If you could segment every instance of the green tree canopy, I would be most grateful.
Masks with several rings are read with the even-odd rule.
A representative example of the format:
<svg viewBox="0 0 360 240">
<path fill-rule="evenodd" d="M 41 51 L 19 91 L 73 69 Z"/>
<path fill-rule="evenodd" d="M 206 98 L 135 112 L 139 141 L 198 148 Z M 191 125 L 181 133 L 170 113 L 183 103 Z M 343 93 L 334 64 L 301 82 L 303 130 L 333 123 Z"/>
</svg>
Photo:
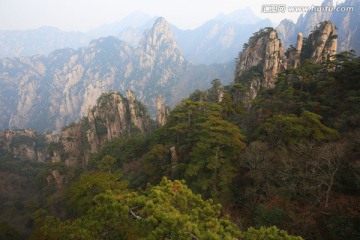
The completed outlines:
<svg viewBox="0 0 360 240">
<path fill-rule="evenodd" d="M 155 239 L 234 239 L 238 239 L 240 233 L 235 226 L 225 217 L 221 217 L 221 205 L 213 204 L 212 200 L 203 200 L 200 195 L 196 195 L 185 185 L 183 181 L 171 181 L 164 178 L 158 186 L 149 186 L 147 190 L 141 193 L 133 192 L 123 192 L 109 191 L 100 194 L 95 197 L 93 207 L 86 213 L 80 217 L 74 220 L 62 222 L 58 219 L 48 216 L 39 216 L 38 221 L 40 225 L 35 234 L 38 239 Z"/>
</svg>

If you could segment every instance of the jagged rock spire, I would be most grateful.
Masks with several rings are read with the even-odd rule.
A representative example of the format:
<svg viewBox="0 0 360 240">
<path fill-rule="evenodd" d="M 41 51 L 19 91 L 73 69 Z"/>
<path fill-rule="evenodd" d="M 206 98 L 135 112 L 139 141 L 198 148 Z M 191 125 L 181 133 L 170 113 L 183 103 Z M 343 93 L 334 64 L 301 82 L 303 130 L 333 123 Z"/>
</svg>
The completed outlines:
<svg viewBox="0 0 360 240">
<path fill-rule="evenodd" d="M 271 28 L 263 29 L 250 38 L 249 43 L 244 50 L 240 53 L 235 72 L 234 83 L 243 83 L 247 88 L 246 93 L 241 97 L 246 106 L 250 106 L 251 101 L 256 97 L 260 88 L 270 88 L 274 87 L 275 80 L 279 72 L 289 67 L 297 68 L 301 64 L 301 60 L 305 58 L 317 63 L 332 59 L 332 56 L 336 53 L 337 43 L 337 37 L 335 25 L 329 21 L 325 21 L 311 33 L 305 43 L 302 32 L 298 34 L 296 46 L 291 48 L 284 55 L 284 50 L 276 31 Z"/>
</svg>

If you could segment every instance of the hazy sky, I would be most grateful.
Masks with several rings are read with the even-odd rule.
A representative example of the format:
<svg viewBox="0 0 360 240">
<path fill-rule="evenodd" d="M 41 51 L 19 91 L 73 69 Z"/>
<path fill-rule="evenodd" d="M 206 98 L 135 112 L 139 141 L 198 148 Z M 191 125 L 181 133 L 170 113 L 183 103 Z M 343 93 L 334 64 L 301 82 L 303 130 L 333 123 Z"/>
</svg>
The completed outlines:
<svg viewBox="0 0 360 240">
<path fill-rule="evenodd" d="M 301 13 L 295 13 L 261 14 L 261 6 L 264 4 L 282 4 L 298 6 L 316 5 L 320 5 L 323 0 L 130 0 L 126 1 L 122 0 L 0 0 L 0 30 L 21 29 L 30 29 L 37 28 L 41 26 L 54 26 L 66 31 L 75 30 L 85 31 L 93 27 L 106 23 L 116 22 L 127 15 L 135 11 L 140 11 L 148 14 L 151 16 L 163 16 L 170 22 L 183 29 L 196 27 L 220 13 L 229 13 L 238 9 L 249 7 L 260 17 L 269 18 L 275 22 L 279 22 L 284 18 L 289 18 L 295 21 Z"/>
</svg>

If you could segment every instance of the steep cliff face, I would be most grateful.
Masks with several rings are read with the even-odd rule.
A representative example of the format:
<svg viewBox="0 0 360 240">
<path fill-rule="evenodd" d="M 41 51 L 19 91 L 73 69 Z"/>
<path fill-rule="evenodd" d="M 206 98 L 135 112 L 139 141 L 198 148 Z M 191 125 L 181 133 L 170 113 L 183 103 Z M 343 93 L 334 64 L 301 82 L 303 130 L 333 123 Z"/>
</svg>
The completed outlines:
<svg viewBox="0 0 360 240">
<path fill-rule="evenodd" d="M 139 66 L 145 69 L 147 69 L 153 66 L 154 67 L 161 65 L 165 63 L 169 64 L 174 63 L 183 64 L 185 61 L 184 57 L 181 55 L 179 49 L 177 45 L 170 25 L 164 18 L 160 17 L 155 22 L 152 28 L 148 30 L 146 30 L 142 38 L 136 51 L 136 54 Z"/>
<path fill-rule="evenodd" d="M 332 56 L 336 53 L 337 41 L 337 36 L 336 29 L 333 23 L 325 21 L 311 33 L 304 42 L 303 33 L 299 33 L 295 47 L 290 47 L 285 54 L 284 49 L 277 35 L 276 31 L 270 28 L 264 29 L 254 34 L 254 35 L 245 46 L 244 50 L 240 54 L 237 63 L 235 73 L 234 84 L 238 83 L 243 84 L 246 90 L 241 96 L 237 96 L 249 106 L 251 102 L 256 96 L 260 88 L 270 88 L 274 87 L 274 83 L 278 73 L 289 67 L 295 68 L 299 66 L 304 59 L 310 59 L 316 63 L 322 62 L 327 60 L 331 60 Z"/>
<path fill-rule="evenodd" d="M 57 141 L 57 137 L 55 133 L 48 133 L 40 134 L 35 131 L 30 129 L 24 130 L 6 130 L 0 133 L 0 150 L 8 153 L 16 159 L 24 160 L 28 160 L 38 162 L 45 162 L 48 157 L 47 149 L 48 145 L 51 141 Z"/>
<path fill-rule="evenodd" d="M 244 46 L 244 50 L 240 54 L 237 63 L 235 73 L 235 82 L 246 84 L 249 90 L 247 96 L 244 96 L 246 102 L 255 98 L 259 89 L 262 87 L 267 88 L 273 88 L 275 80 L 279 71 L 284 68 L 286 63 L 285 59 L 284 50 L 275 30 L 271 28 L 266 28 L 254 34 L 254 36 L 250 38 L 249 43 Z"/>
<path fill-rule="evenodd" d="M 165 125 L 167 118 L 168 117 L 170 113 L 170 109 L 167 107 L 165 107 L 162 96 L 158 96 L 157 103 L 157 123 L 158 127 Z"/>
<path fill-rule="evenodd" d="M 330 60 L 331 56 L 336 55 L 337 43 L 337 35 L 335 26 L 331 22 L 325 21 L 315 31 L 310 34 L 305 43 L 304 48 L 309 47 L 312 51 L 310 58 L 316 63 L 322 62 L 326 60 Z"/>
<path fill-rule="evenodd" d="M 106 142 L 118 137 L 127 136 L 138 132 L 147 133 L 151 131 L 153 123 L 147 114 L 145 106 L 136 99 L 131 91 L 127 91 L 127 98 L 123 97 L 120 93 L 110 92 L 102 94 L 93 108 L 89 109 L 87 116 L 77 123 L 72 124 L 62 130 L 60 139 L 58 143 L 58 147 L 53 149 L 52 153 L 52 161 L 59 161 L 58 156 L 66 156 L 61 159 L 67 166 L 82 165 L 86 165 L 89 159 L 90 154 L 100 151 Z"/>
<path fill-rule="evenodd" d="M 289 48 L 287 52 L 288 61 L 287 59 L 287 61 L 288 67 L 292 67 L 295 68 L 299 67 L 299 66 L 301 62 L 301 55 L 303 44 L 303 34 L 300 32 L 298 35 L 296 45 L 294 48 Z"/>
<path fill-rule="evenodd" d="M 21 123 L 29 120 L 32 116 L 40 97 L 36 90 L 42 87 L 40 79 L 46 71 L 46 67 L 44 63 L 44 58 L 40 56 L 33 56 L 35 57 L 27 58 L 23 57 L 15 59 L 4 59 L 0 61 L 0 108 L 1 112 L 0 117 L 0 124 L 2 128 L 6 128 L 7 125 L 12 124 L 18 124 L 19 128 L 23 128 Z M 14 109 L 17 109 L 17 113 L 15 117 Z"/>
<path fill-rule="evenodd" d="M 137 70 L 132 77 L 131 75 L 129 89 L 130 89 L 139 93 L 139 98 L 143 100 L 145 94 L 153 96 L 163 95 L 168 99 L 172 99 L 173 97 L 172 91 L 176 91 L 175 87 L 180 80 L 183 72 L 186 72 L 189 64 L 181 54 L 176 42 L 170 26 L 168 22 L 164 18 L 160 17 L 155 22 L 152 28 L 146 31 L 145 32 L 135 52 L 135 59 L 134 64 Z M 156 97 L 146 98 L 152 109 L 156 109 Z M 164 91 L 166 89 L 169 91 Z"/>
</svg>

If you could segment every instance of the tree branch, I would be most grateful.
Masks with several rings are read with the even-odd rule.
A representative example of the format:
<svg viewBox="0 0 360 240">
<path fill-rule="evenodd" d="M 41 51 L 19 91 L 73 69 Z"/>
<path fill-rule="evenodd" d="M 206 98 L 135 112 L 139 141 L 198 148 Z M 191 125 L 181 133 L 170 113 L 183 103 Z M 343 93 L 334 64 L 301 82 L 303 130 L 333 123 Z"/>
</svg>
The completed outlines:
<svg viewBox="0 0 360 240">
<path fill-rule="evenodd" d="M 135 213 L 130 209 L 130 214 L 133 218 L 139 220 L 143 218 Z"/>
</svg>

